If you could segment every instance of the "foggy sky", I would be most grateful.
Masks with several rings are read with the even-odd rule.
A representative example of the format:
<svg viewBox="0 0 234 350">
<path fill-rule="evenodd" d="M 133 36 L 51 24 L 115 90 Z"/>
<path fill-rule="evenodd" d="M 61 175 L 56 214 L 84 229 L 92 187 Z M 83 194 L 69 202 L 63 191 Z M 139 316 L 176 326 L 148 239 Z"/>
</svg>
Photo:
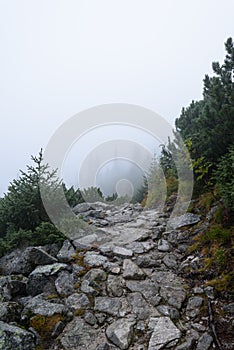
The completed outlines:
<svg viewBox="0 0 234 350">
<path fill-rule="evenodd" d="M 96 105 L 115 102 L 130 103 L 140 105 L 155 111 L 172 123 L 179 115 L 182 107 L 202 97 L 202 80 L 206 72 L 210 74 L 212 61 L 222 61 L 224 56 L 224 41 L 230 36 L 234 37 L 234 27 L 233 20 L 234 4 L 233 0 L 117 0 L 0 0 L 0 107 L 1 127 L 0 148 L 1 170 L 0 195 L 5 192 L 10 181 L 19 175 L 18 169 L 25 169 L 25 165 L 29 163 L 30 155 L 36 155 L 40 149 L 45 147 L 55 130 L 70 117 L 82 110 Z"/>
</svg>

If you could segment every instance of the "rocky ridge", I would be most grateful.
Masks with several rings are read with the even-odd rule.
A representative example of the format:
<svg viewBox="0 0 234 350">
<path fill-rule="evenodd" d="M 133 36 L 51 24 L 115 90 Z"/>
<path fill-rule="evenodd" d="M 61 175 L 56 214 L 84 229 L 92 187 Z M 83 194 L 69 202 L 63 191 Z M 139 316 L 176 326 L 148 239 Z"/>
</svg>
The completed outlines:
<svg viewBox="0 0 234 350">
<path fill-rule="evenodd" d="M 168 214 L 150 210 L 143 210 L 140 205 L 124 205 L 117 207 L 101 203 L 84 203 L 75 207 L 74 212 L 89 223 L 89 230 L 83 233 L 83 237 L 74 237 L 64 242 L 62 247 L 55 245 L 40 247 L 30 247 L 18 249 L 0 259 L 0 349 L 9 350 L 31 350 L 35 349 L 64 350 L 112 350 L 116 349 L 147 350 L 173 349 L 178 350 L 194 349 L 198 350 L 221 349 L 232 349 L 220 343 L 212 323 L 210 309 L 215 302 L 215 292 L 212 287 L 207 287 L 198 281 L 191 284 L 184 276 L 185 271 L 199 269 L 199 257 L 185 254 L 191 239 L 189 227 L 201 221 L 198 215 L 186 214 L 182 217 L 174 219 L 172 228 L 167 230 Z M 229 315 L 233 328 L 234 304 L 228 304 L 222 309 Z"/>
</svg>

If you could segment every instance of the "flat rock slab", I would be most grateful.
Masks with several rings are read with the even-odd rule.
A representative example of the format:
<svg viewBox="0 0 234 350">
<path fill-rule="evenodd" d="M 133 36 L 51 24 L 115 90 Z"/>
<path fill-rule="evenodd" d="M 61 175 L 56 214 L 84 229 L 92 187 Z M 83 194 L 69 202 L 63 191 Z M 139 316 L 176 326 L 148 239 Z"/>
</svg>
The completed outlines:
<svg viewBox="0 0 234 350">
<path fill-rule="evenodd" d="M 136 315 L 137 319 L 141 320 L 145 320 L 149 317 L 150 313 L 150 309 L 149 305 L 144 299 L 141 293 L 137 292 L 133 293 L 130 293 L 127 297 L 127 301 L 130 306 L 131 306 L 131 312 Z"/>
<path fill-rule="evenodd" d="M 133 251 L 132 250 L 121 247 L 116 246 L 115 248 L 114 246 L 113 253 L 116 255 L 120 257 L 126 257 L 124 258 L 132 257 L 133 253 Z"/>
<path fill-rule="evenodd" d="M 193 225 L 199 222 L 200 220 L 200 216 L 192 213 L 187 213 L 185 214 L 174 218 L 169 221 L 168 226 L 169 227 L 172 229 L 176 229 L 185 226 Z"/>
<path fill-rule="evenodd" d="M 128 228 L 126 224 L 115 224 L 113 226 L 96 230 L 95 233 L 99 236 L 101 235 L 103 238 L 101 242 L 100 240 L 100 244 L 102 241 L 102 244 L 110 242 L 114 245 L 117 246 L 125 246 L 128 244 L 141 239 L 150 233 L 149 229 L 141 228 L 129 227 Z"/>
<path fill-rule="evenodd" d="M 55 275 L 60 272 L 60 271 L 65 270 L 69 268 L 67 264 L 61 263 L 54 263 L 54 264 L 39 266 L 34 270 L 30 273 L 29 277 L 35 276 L 36 275 L 40 275 L 51 276 Z"/>
<path fill-rule="evenodd" d="M 160 317 L 154 319 L 154 330 L 150 340 L 148 350 L 159 350 L 164 348 L 174 341 L 178 341 L 179 340 L 181 336 L 181 332 L 180 331 L 174 324 L 170 319 L 169 317 Z"/>
<path fill-rule="evenodd" d="M 158 294 L 159 290 L 159 286 L 156 283 L 149 280 L 143 281 L 132 281 L 130 280 L 126 282 L 126 284 L 127 288 L 132 292 L 140 292 L 150 304 L 154 306 L 158 304 L 160 302 L 160 298 Z"/>
<path fill-rule="evenodd" d="M 97 253 L 90 251 L 89 251 L 85 254 L 84 258 L 84 262 L 89 265 L 93 267 L 97 267 L 105 265 L 108 261 L 109 260 L 105 257 Z"/>
<path fill-rule="evenodd" d="M 183 306 L 182 305 L 186 298 L 187 294 L 185 290 L 181 287 L 177 287 L 169 285 L 162 285 L 161 289 L 160 290 L 160 296 L 164 298 L 163 299 L 167 301 L 167 303 L 179 309 Z"/>
<path fill-rule="evenodd" d="M 113 316 L 117 316 L 122 305 L 120 298 L 114 297 L 116 298 L 106 297 L 96 297 L 95 300 L 94 310 L 97 311 L 101 312 L 106 313 Z"/>
</svg>

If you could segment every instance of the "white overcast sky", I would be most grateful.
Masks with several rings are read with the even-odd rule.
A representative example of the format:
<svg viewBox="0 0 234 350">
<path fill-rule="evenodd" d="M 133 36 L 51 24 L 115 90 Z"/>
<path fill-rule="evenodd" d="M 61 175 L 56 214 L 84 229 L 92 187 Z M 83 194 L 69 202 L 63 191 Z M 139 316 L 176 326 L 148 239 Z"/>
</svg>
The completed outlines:
<svg viewBox="0 0 234 350">
<path fill-rule="evenodd" d="M 228 0 L 4 0 L 0 0 L 0 113 L 1 123 L 0 150 L 1 168 L 0 195 L 5 192 L 9 183 L 19 175 L 18 169 L 24 169 L 31 155 L 36 155 L 41 147 L 44 148 L 55 130 L 71 116 L 87 108 L 97 105 L 115 102 L 122 102 L 140 105 L 152 109 L 172 123 L 180 113 L 182 107 L 202 97 L 202 80 L 206 72 L 210 74 L 212 61 L 222 61 L 224 56 L 224 41 L 230 36 L 234 37 L 234 0 Z"/>
</svg>

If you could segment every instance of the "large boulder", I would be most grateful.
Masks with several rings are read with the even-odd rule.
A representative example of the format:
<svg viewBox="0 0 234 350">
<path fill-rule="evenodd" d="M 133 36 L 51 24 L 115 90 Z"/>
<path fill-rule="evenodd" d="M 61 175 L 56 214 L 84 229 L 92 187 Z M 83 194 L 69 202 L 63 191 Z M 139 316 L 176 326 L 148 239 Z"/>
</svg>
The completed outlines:
<svg viewBox="0 0 234 350">
<path fill-rule="evenodd" d="M 4 256 L 0 260 L 0 270 L 2 274 L 7 275 L 16 274 L 20 274 L 27 275 L 34 270 L 36 266 L 40 265 L 44 265 L 51 264 L 57 262 L 57 259 L 52 256 L 46 252 L 40 247 L 29 247 L 25 249 L 18 249 Z"/>
</svg>

